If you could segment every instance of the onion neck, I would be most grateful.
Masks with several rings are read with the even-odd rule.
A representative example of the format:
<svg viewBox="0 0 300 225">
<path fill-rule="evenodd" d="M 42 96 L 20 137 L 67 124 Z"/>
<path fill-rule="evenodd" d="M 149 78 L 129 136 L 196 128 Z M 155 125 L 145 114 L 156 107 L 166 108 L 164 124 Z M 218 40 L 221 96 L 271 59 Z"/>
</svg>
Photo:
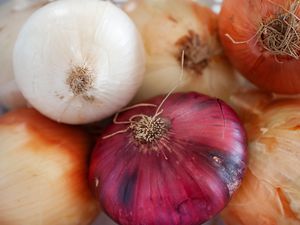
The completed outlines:
<svg viewBox="0 0 300 225">
<path fill-rule="evenodd" d="M 182 53 L 184 50 L 184 68 L 185 68 L 197 74 L 202 74 L 202 71 L 208 66 L 209 60 L 209 56 L 210 56 L 208 47 L 202 43 L 201 44 L 200 35 L 193 31 L 194 30 L 189 30 L 187 35 L 186 35 L 182 37 L 175 43 L 178 48 L 179 46 L 179 50 L 177 55 L 176 56 L 177 60 L 181 65 L 182 57 Z"/>
</svg>

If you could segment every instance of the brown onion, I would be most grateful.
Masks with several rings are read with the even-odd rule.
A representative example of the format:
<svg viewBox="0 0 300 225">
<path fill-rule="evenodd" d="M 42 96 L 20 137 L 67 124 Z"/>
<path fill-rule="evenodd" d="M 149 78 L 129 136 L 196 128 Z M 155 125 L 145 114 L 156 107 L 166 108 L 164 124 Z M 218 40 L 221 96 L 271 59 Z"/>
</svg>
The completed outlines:
<svg viewBox="0 0 300 225">
<path fill-rule="evenodd" d="M 120 114 L 115 124 L 111 124 L 99 139 L 92 156 L 90 171 L 90 182 L 105 211 L 117 222 L 122 225 L 193 225 L 202 223 L 210 219 L 224 207 L 240 184 L 246 164 L 246 142 L 245 133 L 235 113 L 224 102 L 197 93 L 171 94 L 166 100 L 163 96 L 156 97 L 143 104 L 138 105 Z"/>
<path fill-rule="evenodd" d="M 136 96 L 134 102 L 139 102 L 158 95 L 168 93 L 174 86 L 180 77 L 182 68 L 181 63 L 183 49 L 184 51 L 184 78 L 181 86 L 176 91 L 185 92 L 194 91 L 227 100 L 236 87 L 238 82 L 233 70 L 222 53 L 222 49 L 218 40 L 217 17 L 210 9 L 190 0 L 130 0 L 124 7 L 124 9 L 135 23 L 141 34 L 144 42 L 147 57 L 146 60 L 146 70 L 144 82 Z"/>
<path fill-rule="evenodd" d="M 276 99 L 271 95 L 251 92 L 242 96 L 235 96 L 235 103 L 241 107 L 240 112 L 244 114 L 244 120 L 249 139 L 249 161 L 248 170 L 241 186 L 223 213 L 223 217 L 227 225 L 296 225 L 300 224 L 300 156 L 299 152 L 300 144 L 300 99 Z"/>
<path fill-rule="evenodd" d="M 272 92 L 284 94 L 293 94 L 300 93 L 300 60 L 300 37 L 299 18 L 300 14 L 299 7 L 299 1 L 273 0 L 224 0 L 219 21 L 219 29 L 220 37 L 226 53 L 233 65 L 248 79 L 259 87 Z"/>
<path fill-rule="evenodd" d="M 90 224 L 98 212 L 98 206 L 91 193 L 88 187 L 87 178 L 87 164 L 90 147 L 90 142 L 88 137 L 78 128 L 68 126 L 55 123 L 44 117 L 32 109 L 23 109 L 12 112 L 0 117 L 0 219 L 0 225 L 7 225 L 85 225 Z"/>
</svg>

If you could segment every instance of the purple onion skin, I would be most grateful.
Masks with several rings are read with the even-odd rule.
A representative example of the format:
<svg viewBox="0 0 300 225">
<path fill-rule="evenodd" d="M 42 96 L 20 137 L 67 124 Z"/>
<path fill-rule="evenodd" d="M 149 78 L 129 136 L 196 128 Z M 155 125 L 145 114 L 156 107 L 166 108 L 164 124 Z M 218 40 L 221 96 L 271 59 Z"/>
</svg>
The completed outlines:
<svg viewBox="0 0 300 225">
<path fill-rule="evenodd" d="M 137 139 L 133 130 L 128 128 L 128 124 L 119 125 L 111 124 L 98 140 L 92 156 L 89 178 L 90 182 L 103 208 L 110 217 L 118 223 L 124 225 L 198 225 L 210 219 L 223 209 L 229 201 L 231 196 L 238 187 L 244 174 L 247 157 L 245 132 L 235 112 L 222 101 L 196 93 L 179 93 L 171 95 L 163 105 L 163 112 L 159 117 L 163 119 L 168 129 L 158 140 L 146 143 Z M 139 107 L 119 114 L 118 121 L 128 121 L 133 115 L 142 114 L 150 116 L 155 115 L 156 107 Z M 164 96 L 159 96 L 147 102 L 158 105 L 162 102 Z M 106 139 L 102 138 L 108 135 L 124 129 L 129 129 L 124 133 L 118 134 Z"/>
</svg>

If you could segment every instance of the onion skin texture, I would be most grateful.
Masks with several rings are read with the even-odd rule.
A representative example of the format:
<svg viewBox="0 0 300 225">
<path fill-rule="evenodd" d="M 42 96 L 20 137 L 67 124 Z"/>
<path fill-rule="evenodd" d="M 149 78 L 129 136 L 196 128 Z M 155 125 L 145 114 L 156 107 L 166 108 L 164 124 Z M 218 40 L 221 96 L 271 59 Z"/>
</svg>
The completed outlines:
<svg viewBox="0 0 300 225">
<path fill-rule="evenodd" d="M 36 9 L 35 7 L 30 8 L 25 10 L 16 11 L 15 9 L 16 3 L 11 0 L 1 4 L 0 11 L 0 41 L 1 39 L 0 46 L 1 52 L 0 63 L 1 67 L 0 76 L 0 84 L 13 80 L 14 78 L 12 62 L 13 49 L 15 41 L 16 41 L 18 33 L 22 26 L 28 18 Z"/>
<path fill-rule="evenodd" d="M 0 117 L 0 172 L 1 176 L 0 185 L 0 225 L 18 225 L 22 224 L 39 225 L 89 225 L 99 212 L 99 207 L 88 187 L 88 181 L 87 177 L 88 171 L 88 161 L 90 146 L 90 141 L 86 134 L 78 128 L 59 124 L 51 121 L 32 109 L 20 109 L 6 114 Z"/>
<path fill-rule="evenodd" d="M 274 99 L 263 105 L 261 104 L 267 100 L 266 95 L 262 95 L 256 102 L 258 102 L 256 109 L 249 113 L 245 121 L 246 128 L 249 140 L 249 162 L 247 172 L 240 188 L 222 214 L 227 225 L 296 225 L 300 224 L 300 196 L 299 165 L 300 157 L 299 153 L 300 143 L 299 121 L 300 115 L 299 111 L 300 99 L 282 99 L 278 100 Z"/>
<path fill-rule="evenodd" d="M 285 12 L 277 5 L 279 5 L 289 10 L 290 4 L 295 1 L 277 0 L 270 1 L 268 0 L 224 0 L 219 19 L 219 27 L 220 39 L 223 45 L 226 54 L 231 62 L 247 79 L 261 88 L 268 91 L 281 94 L 295 94 L 300 93 L 300 60 L 287 56 L 276 56 L 262 47 L 261 42 L 257 41 L 262 37 L 256 35 L 262 23 L 274 18 L 279 14 Z M 247 43 L 234 43 L 225 35 L 229 34 L 235 41 Z M 295 13 L 299 18 L 300 12 L 298 9 Z"/>
<path fill-rule="evenodd" d="M 177 83 L 182 73 L 181 59 L 183 49 L 185 49 L 184 66 L 184 75 L 180 87 L 176 88 L 176 92 L 188 92 L 193 91 L 209 95 L 227 101 L 232 92 L 237 88 L 238 80 L 222 51 L 221 45 L 218 39 L 218 17 L 208 8 L 189 0 L 130 0 L 123 8 L 134 22 L 141 34 L 143 39 L 146 52 L 146 67 L 145 78 L 133 102 L 138 102 L 145 101 L 155 96 L 168 93 Z"/>
<path fill-rule="evenodd" d="M 90 182 L 106 213 L 119 224 L 126 225 L 144 224 L 151 225 L 192 225 L 202 223 L 210 219 L 226 205 L 234 191 L 238 188 L 244 172 L 247 157 L 245 133 L 235 113 L 224 102 L 196 93 L 177 93 L 170 96 L 163 105 L 163 113 L 159 116 L 168 126 L 168 131 L 159 139 L 153 142 L 144 143 L 137 140 L 133 130 L 104 139 L 105 136 L 121 130 L 127 129 L 129 125 L 110 125 L 99 139 L 92 155 L 90 171 Z M 126 121 L 134 115 L 141 114 L 150 116 L 154 115 L 156 108 L 152 107 L 140 107 L 123 112 L 119 116 L 118 121 Z M 152 99 L 146 103 L 159 105 L 163 99 L 163 95 Z"/>
<path fill-rule="evenodd" d="M 17 83 L 22 93 L 29 103 L 42 114 L 58 122 L 69 124 L 86 124 L 102 120 L 112 115 L 129 103 L 142 83 L 144 70 L 144 48 L 139 34 L 134 24 L 126 14 L 111 2 L 95 0 L 61 0 L 50 3 L 36 11 L 26 22 L 19 33 L 15 46 L 13 56 L 13 66 Z"/>
<path fill-rule="evenodd" d="M 21 28 L 26 21 L 31 15 L 35 11 L 47 3 L 47 1 L 45 0 L 34 1 L 24 0 L 23 1 L 19 0 L 17 1 L 9 0 L 0 4 L 0 53 L 1 51 L 0 60 L 0 103 L 6 107 L 12 109 L 18 108 L 26 106 L 26 101 L 15 83 L 14 79 L 14 75 L 12 61 L 14 44 L 15 44 L 18 34 Z"/>
</svg>

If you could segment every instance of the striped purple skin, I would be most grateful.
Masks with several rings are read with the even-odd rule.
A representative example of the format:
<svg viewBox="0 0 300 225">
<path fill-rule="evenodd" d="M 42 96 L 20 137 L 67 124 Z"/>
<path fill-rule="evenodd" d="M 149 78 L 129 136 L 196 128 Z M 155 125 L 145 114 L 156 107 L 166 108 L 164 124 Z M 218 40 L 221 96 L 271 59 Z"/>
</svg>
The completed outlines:
<svg viewBox="0 0 300 225">
<path fill-rule="evenodd" d="M 143 144 L 136 141 L 130 128 L 126 133 L 118 134 L 107 139 L 101 138 L 115 132 L 126 129 L 129 125 L 110 125 L 99 139 L 92 156 L 89 179 L 95 193 L 107 214 L 118 223 L 124 225 L 198 225 L 210 219 L 224 208 L 233 193 L 238 187 L 245 171 L 247 154 L 246 149 L 246 138 L 244 129 L 234 111 L 222 101 L 195 93 L 184 94 L 178 93 L 170 96 L 163 106 L 163 113 L 159 116 L 169 122 L 169 129 L 165 136 L 155 143 Z M 118 121 L 128 121 L 130 117 L 137 114 L 154 115 L 156 109 L 152 107 L 140 107 L 120 114 Z M 164 97 L 160 96 L 147 102 L 159 105 Z"/>
</svg>

